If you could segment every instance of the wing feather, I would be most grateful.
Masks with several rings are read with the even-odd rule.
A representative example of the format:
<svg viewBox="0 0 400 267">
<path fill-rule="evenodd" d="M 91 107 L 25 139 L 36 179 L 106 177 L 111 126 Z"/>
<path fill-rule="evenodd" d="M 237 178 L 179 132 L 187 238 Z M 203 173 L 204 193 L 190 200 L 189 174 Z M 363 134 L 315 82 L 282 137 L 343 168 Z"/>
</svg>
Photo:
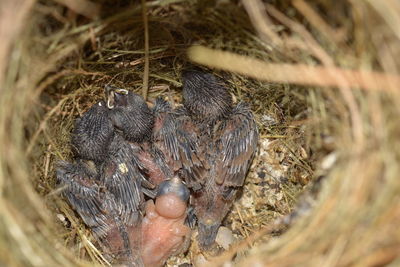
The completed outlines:
<svg viewBox="0 0 400 267">
<path fill-rule="evenodd" d="M 105 171 L 98 180 L 97 173 L 93 172 L 82 160 L 74 164 L 65 162 L 61 162 L 57 170 L 57 178 L 61 185 L 66 186 L 63 193 L 72 207 L 76 210 L 86 224 L 93 232 L 104 248 L 118 258 L 120 254 L 126 254 L 129 258 L 133 250 L 140 251 L 140 247 L 132 247 L 129 237 L 133 228 L 140 229 L 141 218 L 140 207 L 142 193 L 140 192 L 139 183 L 130 176 L 133 172 L 132 164 L 125 163 L 130 161 L 126 147 L 122 147 L 110 155 L 109 159 L 105 164 Z M 125 164 L 127 167 L 120 167 L 119 164 Z M 114 168 L 115 173 L 109 172 Z"/>
<path fill-rule="evenodd" d="M 88 226 L 94 231 L 97 236 L 101 236 L 108 229 L 106 224 L 107 218 L 105 214 L 100 200 L 101 198 L 100 187 L 95 180 L 94 174 L 88 169 L 86 165 L 81 162 L 78 162 L 74 164 L 63 161 L 58 163 L 58 167 L 56 173 L 57 179 L 61 186 L 65 186 L 63 193 L 72 207 L 72 208 L 76 210 L 87 226 Z"/>
<path fill-rule="evenodd" d="M 202 181 L 201 170 L 203 168 L 203 164 L 198 155 L 199 148 L 198 139 L 198 130 L 192 122 L 184 109 L 173 110 L 168 103 L 160 98 L 158 98 L 154 109 L 156 120 L 153 134 L 154 144 L 165 154 L 169 166 L 174 166 L 174 171 L 180 171 L 189 187 Z"/>
<path fill-rule="evenodd" d="M 137 223 L 138 215 L 140 213 L 144 199 L 141 189 L 141 183 L 144 177 L 140 170 L 142 168 L 135 152 L 130 144 L 117 134 L 111 144 L 109 157 L 104 166 L 102 178 L 104 185 L 110 193 L 114 196 L 115 206 L 118 216 L 120 216 L 122 221 L 128 225 L 133 225 Z"/>
<path fill-rule="evenodd" d="M 226 186 L 242 186 L 246 175 L 257 148 L 258 136 L 257 126 L 252 113 L 248 105 L 241 101 L 233 110 L 229 119 L 225 120 L 218 126 L 216 143 L 220 149 L 216 164 L 216 181 L 219 185 L 223 183 Z"/>
</svg>

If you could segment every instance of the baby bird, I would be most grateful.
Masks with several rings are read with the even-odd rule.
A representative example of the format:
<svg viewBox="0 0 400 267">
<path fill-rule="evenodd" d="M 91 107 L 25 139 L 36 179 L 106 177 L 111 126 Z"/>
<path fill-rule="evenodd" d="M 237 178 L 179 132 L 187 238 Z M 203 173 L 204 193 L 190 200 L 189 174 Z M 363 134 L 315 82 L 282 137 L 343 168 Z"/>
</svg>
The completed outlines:
<svg viewBox="0 0 400 267">
<path fill-rule="evenodd" d="M 76 123 L 72 140 L 78 157 L 77 164 L 62 162 L 57 170 L 57 180 L 66 187 L 63 193 L 71 205 L 81 217 L 85 223 L 91 228 L 107 256 L 119 264 L 127 264 L 131 266 L 143 266 L 140 255 L 141 251 L 141 230 L 142 212 L 144 208 L 144 198 L 141 188 L 141 183 L 145 179 L 141 172 L 142 167 L 135 156 L 135 150 L 119 135 L 114 133 L 113 124 L 109 117 L 109 111 L 104 102 L 100 102 L 88 110 Z"/>
<path fill-rule="evenodd" d="M 150 183 L 144 186 L 156 188 L 162 182 L 172 176 L 172 172 L 166 161 L 162 151 L 152 144 L 153 136 L 153 129 L 156 119 L 153 111 L 147 105 L 145 101 L 141 96 L 127 90 L 113 87 L 107 87 L 108 100 L 107 104 L 110 110 L 109 115 L 114 126 L 129 144 L 133 150 L 138 161 Z M 151 193 L 147 191 L 146 193 Z"/>
<path fill-rule="evenodd" d="M 169 257 L 180 253 L 187 250 L 190 240 L 190 228 L 185 224 L 185 220 L 187 212 L 187 202 L 189 198 L 189 191 L 177 176 L 161 183 L 159 189 L 155 203 L 150 199 L 146 204 L 146 216 L 143 221 L 143 248 L 142 255 L 145 266 L 162 266 Z"/>
<path fill-rule="evenodd" d="M 184 172 L 188 172 L 197 177 L 201 175 L 197 172 L 201 170 L 202 163 L 195 153 L 191 153 L 197 148 L 197 136 L 186 129 L 186 127 L 191 127 L 188 123 L 190 119 L 189 117 L 185 115 L 182 109 L 173 110 L 167 101 L 160 98 L 158 98 L 153 109 L 155 116 L 155 121 L 153 131 L 153 146 L 156 150 L 161 152 L 165 163 L 169 167 L 169 171 L 174 175 L 183 175 Z"/>
<path fill-rule="evenodd" d="M 174 135 L 174 115 L 168 103 L 158 98 L 153 111 L 149 108 L 142 97 L 125 89 L 113 88 L 107 88 L 108 98 L 107 104 L 110 109 L 110 118 L 115 128 L 119 130 L 125 141 L 134 152 L 133 158 L 137 159 L 151 185 L 155 186 L 154 190 L 157 194 L 156 201 L 150 200 L 146 203 L 145 212 L 147 216 L 143 219 L 142 230 L 143 237 L 142 252 L 142 258 L 145 266 L 160 266 L 172 255 L 185 251 L 188 247 L 190 239 L 190 228 L 185 223 L 187 212 L 187 203 L 189 196 L 189 191 L 179 178 L 173 175 L 179 168 L 175 167 L 174 160 L 165 148 L 164 144 L 169 143 L 168 138 Z M 151 195 L 143 189 L 146 194 Z"/>
<path fill-rule="evenodd" d="M 88 160 L 96 161 L 96 163 L 102 162 L 106 157 L 108 148 L 114 136 L 114 130 L 111 122 L 108 117 L 108 110 L 105 102 L 101 101 L 98 103 L 93 105 L 88 111 L 84 113 L 82 117 L 76 120 L 74 130 L 73 130 L 71 143 L 74 151 L 77 157 Z"/>
<path fill-rule="evenodd" d="M 119 264 L 124 264 L 130 266 L 144 266 L 140 256 L 141 246 L 141 215 L 137 209 L 133 212 L 129 211 L 122 206 L 119 198 L 108 190 L 104 185 L 99 182 L 99 175 L 92 161 L 86 162 L 80 159 L 77 163 L 73 164 L 65 162 L 60 162 L 57 171 L 57 178 L 60 183 L 66 187 L 63 193 L 72 207 L 76 210 L 86 225 L 93 231 L 94 235 L 102 247 L 108 260 L 115 261 Z"/>
<path fill-rule="evenodd" d="M 168 125 L 172 122 L 167 114 L 171 111 L 165 102 L 158 101 L 155 111 L 151 111 L 141 97 L 126 90 L 115 88 L 107 88 L 108 93 L 107 104 L 101 102 L 95 105 L 77 121 L 74 132 L 73 141 L 78 159 L 76 164 L 61 162 L 57 170 L 57 179 L 65 187 L 63 193 L 71 205 L 91 229 L 108 257 L 113 263 L 131 266 L 160 266 L 172 255 L 187 249 L 191 230 L 185 224 L 189 191 L 177 177 L 166 180 L 172 173 L 165 161 L 164 153 L 152 145 L 154 121 L 158 126 L 157 131 L 164 131 L 164 122 Z M 145 206 L 143 192 L 155 193 L 141 186 L 160 185 L 155 205 L 150 199 Z M 144 178 L 149 177 L 150 183 Z M 146 217 L 142 218 L 145 211 Z M 160 142 L 164 142 L 161 137 Z"/>
<path fill-rule="evenodd" d="M 198 220 L 199 232 L 198 239 L 201 249 L 210 249 L 215 240 L 219 227 L 229 211 L 235 199 L 238 190 L 243 186 L 245 178 L 257 148 L 258 136 L 257 126 L 252 113 L 248 105 L 242 102 L 234 106 L 230 94 L 224 84 L 213 75 L 196 70 L 191 70 L 183 72 L 183 99 L 184 111 L 180 119 L 178 128 L 184 130 L 186 136 L 190 136 L 196 147 L 191 152 L 190 158 L 198 158 L 202 163 L 200 167 L 196 163 L 193 168 L 185 169 L 184 176 L 187 184 L 194 190 L 193 197 L 194 212 Z"/>
<path fill-rule="evenodd" d="M 135 156 L 135 151 L 120 135 L 116 134 L 110 146 L 107 158 L 102 167 L 102 171 L 100 179 L 101 183 L 114 198 L 114 208 L 113 212 L 117 215 L 121 223 L 116 228 L 110 230 L 114 238 L 110 242 L 116 262 L 120 264 L 129 264 L 129 266 L 142 266 L 143 263 L 141 257 L 142 244 L 141 240 L 142 236 L 141 226 L 144 210 L 144 197 L 141 184 L 146 179 L 141 172 L 141 166 Z M 123 254 L 115 254 L 115 251 L 130 251 L 128 257 Z M 124 236 L 124 239 L 120 239 L 120 235 Z"/>
</svg>

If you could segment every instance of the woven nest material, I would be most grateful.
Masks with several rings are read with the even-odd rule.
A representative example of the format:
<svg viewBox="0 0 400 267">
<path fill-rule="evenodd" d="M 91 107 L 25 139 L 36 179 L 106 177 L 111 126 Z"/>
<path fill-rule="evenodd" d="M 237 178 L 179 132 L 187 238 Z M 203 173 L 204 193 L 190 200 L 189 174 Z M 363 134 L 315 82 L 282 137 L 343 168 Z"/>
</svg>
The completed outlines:
<svg viewBox="0 0 400 267">
<path fill-rule="evenodd" d="M 232 1 L 174 0 L 138 1 L 4 0 L 0 2 L 0 228 L 0 266 L 65 266 L 101 264 L 108 265 L 89 230 L 62 197 L 55 183 L 55 163 L 60 159 L 71 160 L 70 134 L 75 120 L 93 104 L 104 97 L 104 86 L 110 83 L 145 95 L 150 104 L 159 95 L 177 105 L 181 103 L 181 71 L 186 65 L 201 64 L 226 81 L 236 102 L 243 100 L 251 104 L 261 135 L 258 151 L 241 194 L 224 223 L 231 231 L 236 242 L 225 252 L 218 256 L 204 255 L 193 241 L 188 253 L 171 258 L 167 264 L 172 266 L 184 263 L 221 265 L 231 263 L 240 266 L 400 266 L 400 182 L 398 178 L 400 157 L 399 91 L 400 23 L 400 4 L 396 1 L 338 1 L 320 0 L 268 1 L 254 0 Z"/>
</svg>

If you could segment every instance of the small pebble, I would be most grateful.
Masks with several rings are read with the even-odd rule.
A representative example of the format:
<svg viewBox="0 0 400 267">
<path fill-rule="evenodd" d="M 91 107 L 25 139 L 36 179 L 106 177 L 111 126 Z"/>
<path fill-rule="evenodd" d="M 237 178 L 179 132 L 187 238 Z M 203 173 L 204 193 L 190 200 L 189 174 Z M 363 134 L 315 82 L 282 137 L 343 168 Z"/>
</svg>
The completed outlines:
<svg viewBox="0 0 400 267">
<path fill-rule="evenodd" d="M 59 220 L 64 223 L 66 219 L 64 215 L 59 213 L 56 215 Z"/>
<path fill-rule="evenodd" d="M 261 116 L 261 122 L 263 125 L 268 127 L 269 126 L 275 125 L 277 124 L 277 120 L 271 116 L 266 114 L 265 114 Z"/>
<path fill-rule="evenodd" d="M 62 223 L 65 227 L 69 227 L 70 225 L 70 224 L 68 220 L 63 214 L 59 213 L 56 215 L 57 217 Z"/>
<path fill-rule="evenodd" d="M 210 265 L 210 261 L 207 260 L 204 255 L 200 254 L 196 255 L 193 262 L 195 267 L 209 266 Z"/>
<path fill-rule="evenodd" d="M 246 208 L 250 208 L 254 206 L 254 200 L 252 195 L 250 194 L 243 194 L 243 195 L 240 200 L 240 204 L 244 206 Z M 221 226 L 220 230 L 222 228 Z"/>
<path fill-rule="evenodd" d="M 219 228 L 216 238 L 216 243 L 223 248 L 223 249 L 228 250 L 229 248 L 235 240 L 234 235 L 233 237 L 232 231 L 228 228 L 223 226 Z"/>
<path fill-rule="evenodd" d="M 337 159 L 337 154 L 333 152 L 324 157 L 322 161 L 321 162 L 321 168 L 325 170 L 327 170 L 331 168 L 335 163 Z"/>
</svg>

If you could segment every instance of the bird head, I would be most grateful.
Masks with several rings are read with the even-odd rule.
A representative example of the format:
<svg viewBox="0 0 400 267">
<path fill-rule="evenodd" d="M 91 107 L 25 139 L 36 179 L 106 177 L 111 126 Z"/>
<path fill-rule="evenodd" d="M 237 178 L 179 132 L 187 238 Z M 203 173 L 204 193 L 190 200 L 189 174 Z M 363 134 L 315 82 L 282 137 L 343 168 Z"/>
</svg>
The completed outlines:
<svg viewBox="0 0 400 267">
<path fill-rule="evenodd" d="M 230 112 L 232 108 L 232 98 L 228 90 L 223 83 L 223 82 L 213 75 L 199 70 L 186 70 L 182 72 L 183 88 L 183 103 L 185 107 L 195 119 L 206 120 L 216 120 L 227 116 Z"/>
<path fill-rule="evenodd" d="M 157 213 L 164 217 L 174 219 L 184 216 L 186 214 L 187 204 L 190 194 L 188 189 L 177 176 L 171 179 L 163 182 L 159 185 L 155 206 Z"/>
<path fill-rule="evenodd" d="M 99 162 L 103 161 L 107 154 L 108 146 L 109 146 L 114 135 L 114 128 L 108 116 L 108 110 L 105 102 L 101 101 L 92 106 L 88 111 L 84 113 L 82 117 L 76 120 L 74 129 L 72 135 L 72 146 L 75 153 L 79 158 Z"/>
<path fill-rule="evenodd" d="M 139 95 L 127 90 L 110 86 L 106 86 L 107 104 L 109 111 L 109 116 L 115 128 L 121 131 L 125 139 L 132 142 L 141 142 L 150 140 L 154 123 L 154 117 L 153 113 L 147 105 L 144 99 Z"/>
<path fill-rule="evenodd" d="M 127 105 L 127 99 L 126 97 L 122 97 L 129 94 L 129 91 L 125 89 L 114 87 L 116 86 L 106 85 L 105 90 L 106 95 L 107 99 L 107 107 L 110 109 L 112 109 L 116 106 L 114 105 L 125 106 Z"/>
<path fill-rule="evenodd" d="M 190 193 L 186 185 L 182 183 L 181 179 L 177 177 L 173 177 L 172 179 L 163 181 L 159 186 L 158 189 L 157 197 L 167 194 L 172 193 L 178 196 L 183 202 L 187 202 L 189 198 L 190 194 Z"/>
</svg>

